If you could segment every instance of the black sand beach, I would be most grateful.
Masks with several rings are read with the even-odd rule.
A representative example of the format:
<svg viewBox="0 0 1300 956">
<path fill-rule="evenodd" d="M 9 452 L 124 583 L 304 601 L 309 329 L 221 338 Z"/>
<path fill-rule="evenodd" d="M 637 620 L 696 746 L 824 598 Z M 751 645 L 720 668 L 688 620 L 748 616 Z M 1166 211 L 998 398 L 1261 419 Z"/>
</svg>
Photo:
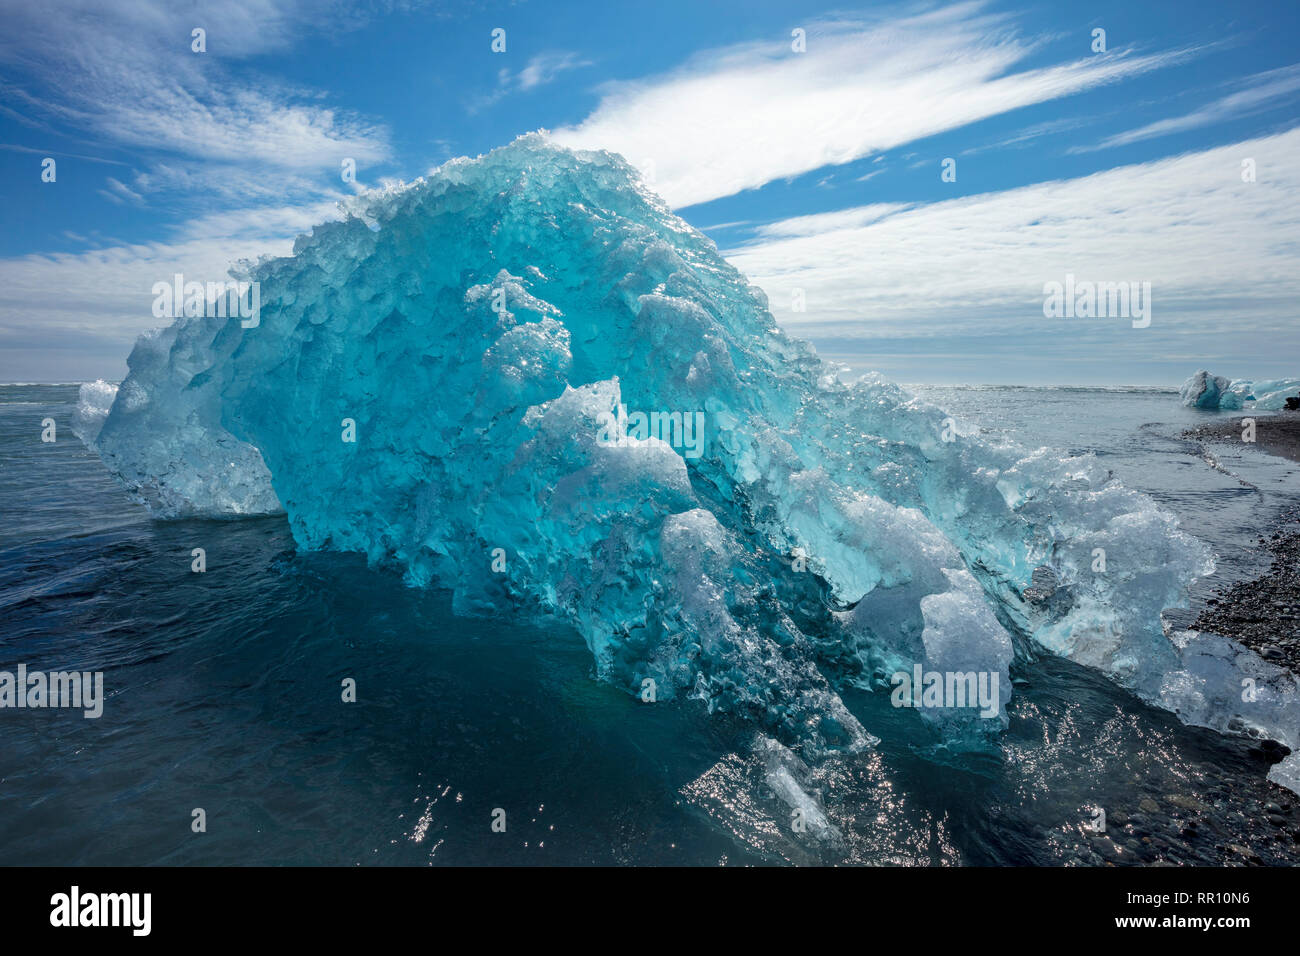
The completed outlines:
<svg viewBox="0 0 1300 956">
<path fill-rule="evenodd" d="M 1257 579 L 1235 585 L 1210 600 L 1194 624 L 1194 628 L 1229 636 L 1254 650 L 1264 658 L 1300 674 L 1300 512 L 1292 512 L 1284 517 L 1281 526 L 1267 538 L 1260 538 L 1260 545 L 1271 552 L 1274 560 L 1269 570 Z"/>
<path fill-rule="evenodd" d="M 1277 456 L 1300 462 L 1300 413 L 1286 412 L 1258 416 L 1245 409 L 1239 414 L 1226 418 L 1217 419 L 1213 422 L 1184 432 L 1183 437 L 1213 442 L 1241 442 L 1244 428 L 1243 420 L 1253 418 L 1255 422 L 1255 443 L 1260 451 Z"/>
<path fill-rule="evenodd" d="M 1269 570 L 1256 579 L 1227 588 L 1211 599 L 1193 627 L 1233 637 L 1262 656 L 1300 674 L 1300 510 L 1284 514 L 1275 528 L 1259 539 L 1260 548 L 1270 551 L 1274 560 Z M 1278 415 L 1256 417 L 1256 445 L 1262 452 L 1300 462 L 1300 414 L 1283 412 Z M 1243 419 L 1254 417 L 1248 411 L 1236 416 L 1184 432 L 1184 437 L 1214 442 L 1241 442 Z"/>
</svg>

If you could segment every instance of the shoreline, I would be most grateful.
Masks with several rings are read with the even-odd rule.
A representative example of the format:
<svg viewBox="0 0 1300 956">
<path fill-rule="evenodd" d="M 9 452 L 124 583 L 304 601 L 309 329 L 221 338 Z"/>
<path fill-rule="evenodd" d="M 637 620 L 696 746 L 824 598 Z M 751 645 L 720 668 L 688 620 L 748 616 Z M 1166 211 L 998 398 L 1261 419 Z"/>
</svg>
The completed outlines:
<svg viewBox="0 0 1300 956">
<path fill-rule="evenodd" d="M 1182 437 L 1196 440 L 1222 442 L 1237 445 L 1248 444 L 1242 441 L 1242 420 L 1252 417 L 1256 423 L 1255 446 L 1257 450 L 1300 463 L 1300 415 L 1285 411 L 1258 415 L 1252 414 L 1250 410 L 1242 411 L 1184 431 Z"/>
<path fill-rule="evenodd" d="M 1215 589 L 1191 627 L 1231 637 L 1266 659 L 1300 676 L 1300 508 L 1284 511 L 1272 525 L 1259 528 L 1258 546 L 1272 555 L 1271 565 L 1255 578 Z M 1284 412 L 1256 417 L 1248 411 L 1183 431 L 1183 438 L 1241 445 L 1242 419 L 1256 418 L 1256 450 L 1295 462 L 1300 462 L 1300 415 Z"/>
<path fill-rule="evenodd" d="M 1285 512 L 1268 538 L 1260 537 L 1259 544 L 1273 554 L 1272 565 L 1257 578 L 1216 590 L 1191 627 L 1233 638 L 1267 660 L 1300 675 L 1300 509 Z"/>
</svg>

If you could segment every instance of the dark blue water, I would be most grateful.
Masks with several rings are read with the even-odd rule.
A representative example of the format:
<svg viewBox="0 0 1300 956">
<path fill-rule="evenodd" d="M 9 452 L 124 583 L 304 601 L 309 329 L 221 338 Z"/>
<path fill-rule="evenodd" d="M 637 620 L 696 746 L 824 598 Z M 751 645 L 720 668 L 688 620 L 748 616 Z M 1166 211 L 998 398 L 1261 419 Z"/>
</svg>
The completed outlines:
<svg viewBox="0 0 1300 956">
<path fill-rule="evenodd" d="M 225 863 L 310 864 L 862 863 L 979 864 L 1297 862 L 1296 836 L 1265 821 L 1265 801 L 1293 804 L 1290 795 L 1264 782 L 1270 755 L 1256 745 L 1183 726 L 1069 662 L 1047 660 L 1023 670 L 1000 754 L 944 758 L 910 711 L 892 709 L 885 696 L 850 692 L 845 702 L 883 743 L 874 751 L 797 770 L 806 789 L 819 793 L 833 832 L 794 834 L 749 725 L 707 714 L 694 700 L 647 706 L 594 680 L 589 653 L 574 633 L 502 620 L 455 618 L 444 593 L 405 588 L 397 576 L 351 555 L 298 553 L 284 519 L 155 522 L 131 502 L 70 430 L 75 386 L 0 386 L 0 669 L 103 670 L 108 700 L 98 721 L 67 710 L 0 710 L 0 862 L 63 864 Z M 1262 562 L 1251 546 L 1273 514 L 1298 498 L 1295 467 L 1249 450 L 1217 450 L 1218 470 L 1179 432 L 1205 415 L 1181 409 L 1174 393 L 929 389 L 927 394 L 960 416 L 1036 445 L 1095 451 L 1129 484 L 1152 493 L 1222 555 L 1217 582 L 1253 575 Z M 41 420 L 51 416 L 59 425 L 56 443 L 41 443 Z M 1109 815 L 1105 834 L 1087 829 L 1099 806 Z M 195 547 L 206 549 L 207 572 L 190 571 Z M 356 680 L 358 702 L 341 701 L 343 679 Z M 206 811 L 207 832 L 191 832 L 193 809 Z M 506 832 L 491 829 L 496 809 L 505 810 Z"/>
</svg>

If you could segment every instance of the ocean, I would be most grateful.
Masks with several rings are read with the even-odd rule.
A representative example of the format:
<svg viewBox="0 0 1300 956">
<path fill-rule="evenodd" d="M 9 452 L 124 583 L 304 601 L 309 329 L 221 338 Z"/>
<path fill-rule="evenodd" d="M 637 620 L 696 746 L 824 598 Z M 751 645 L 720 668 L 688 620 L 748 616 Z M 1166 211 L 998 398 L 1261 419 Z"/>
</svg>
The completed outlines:
<svg viewBox="0 0 1300 956">
<path fill-rule="evenodd" d="M 814 840 L 794 833 L 753 726 L 687 699 L 650 707 L 595 678 L 590 652 L 571 628 L 454 615 L 446 592 L 405 587 L 400 576 L 352 554 L 299 552 L 284 518 L 155 521 L 133 503 L 71 430 L 77 386 L 0 385 L 0 669 L 103 671 L 104 715 L 90 720 L 78 710 L 0 710 L 0 861 L 9 864 L 326 864 L 330 865 L 635 864 L 727 865 L 801 863 L 993 865 L 1140 863 L 1300 862 L 1300 835 L 1268 823 L 1269 807 L 1290 796 L 1263 779 L 1274 753 L 1257 743 L 1186 726 L 1072 662 L 1047 657 L 1020 669 L 1008 727 L 995 754 L 948 754 L 917 734 L 914 717 L 891 707 L 885 693 L 848 692 L 844 701 L 880 742 L 874 749 L 805 768 L 828 819 Z M 1191 608 L 1166 613 L 1174 626 L 1188 624 L 1214 588 L 1257 576 L 1269 564 L 1257 541 L 1282 510 L 1300 505 L 1298 466 L 1242 446 L 1205 448 L 1180 433 L 1219 414 L 1181 408 L 1176 389 L 912 387 L 962 420 L 1030 446 L 1093 453 L 1127 485 L 1150 494 L 1216 552 L 1219 570 L 1196 587 Z M 205 549 L 206 571 L 191 571 L 195 547 Z M 40 440 L 46 418 L 56 422 L 56 441 Z M 356 702 L 342 700 L 346 680 L 355 680 Z"/>
</svg>

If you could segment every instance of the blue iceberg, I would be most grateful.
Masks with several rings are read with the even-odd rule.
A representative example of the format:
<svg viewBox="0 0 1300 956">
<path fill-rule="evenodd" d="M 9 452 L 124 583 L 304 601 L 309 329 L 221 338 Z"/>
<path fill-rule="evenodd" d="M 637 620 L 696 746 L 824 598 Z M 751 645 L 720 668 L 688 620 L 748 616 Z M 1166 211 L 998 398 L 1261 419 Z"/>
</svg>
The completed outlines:
<svg viewBox="0 0 1300 956">
<path fill-rule="evenodd" d="M 1047 651 L 1099 670 L 1137 694 L 1208 726 L 1299 743 L 1295 679 L 1234 645 L 1184 660 L 1199 635 L 1170 640 L 1160 613 L 1185 602 L 1188 583 L 1213 569 L 1210 553 L 1147 498 L 1124 487 L 1096 462 L 992 440 L 876 375 L 849 382 L 774 324 L 764 296 L 720 256 L 712 241 L 672 214 L 621 158 L 605 152 L 571 152 L 534 133 L 479 158 L 453 160 L 419 182 L 358 197 L 343 218 L 297 239 L 292 256 L 242 264 L 236 278 L 260 284 L 259 321 L 191 316 L 140 340 L 108 413 L 102 387 L 88 396 L 86 438 L 138 499 L 160 517 L 285 513 L 300 547 L 359 552 L 404 574 L 411 585 L 449 588 L 462 612 L 558 617 L 571 622 L 592 651 L 599 675 L 647 701 L 687 696 L 751 719 L 805 757 L 870 746 L 875 739 L 840 699 L 845 687 L 896 694 L 900 675 L 940 675 L 940 694 L 914 685 L 903 698 L 948 746 L 989 747 L 1005 723 L 1012 663 Z M 953 675 L 996 681 L 1001 695 L 982 710 L 952 697 Z M 1239 702 L 1243 668 L 1259 686 L 1255 702 Z"/>
<path fill-rule="evenodd" d="M 1285 408 L 1288 397 L 1300 397 L 1300 378 L 1254 381 L 1241 379 L 1231 380 L 1221 376 L 1215 376 L 1205 370 L 1199 370 L 1184 382 L 1180 389 L 1180 397 L 1184 406 L 1196 408 L 1230 410 L 1250 409 L 1271 411 Z"/>
<path fill-rule="evenodd" d="M 1180 398 L 1184 406 L 1207 409 L 1217 409 L 1221 407 L 1238 407 L 1230 404 L 1234 397 L 1230 391 L 1231 381 L 1225 377 L 1213 375 L 1206 370 L 1198 370 L 1184 382 L 1180 389 Z"/>
</svg>

